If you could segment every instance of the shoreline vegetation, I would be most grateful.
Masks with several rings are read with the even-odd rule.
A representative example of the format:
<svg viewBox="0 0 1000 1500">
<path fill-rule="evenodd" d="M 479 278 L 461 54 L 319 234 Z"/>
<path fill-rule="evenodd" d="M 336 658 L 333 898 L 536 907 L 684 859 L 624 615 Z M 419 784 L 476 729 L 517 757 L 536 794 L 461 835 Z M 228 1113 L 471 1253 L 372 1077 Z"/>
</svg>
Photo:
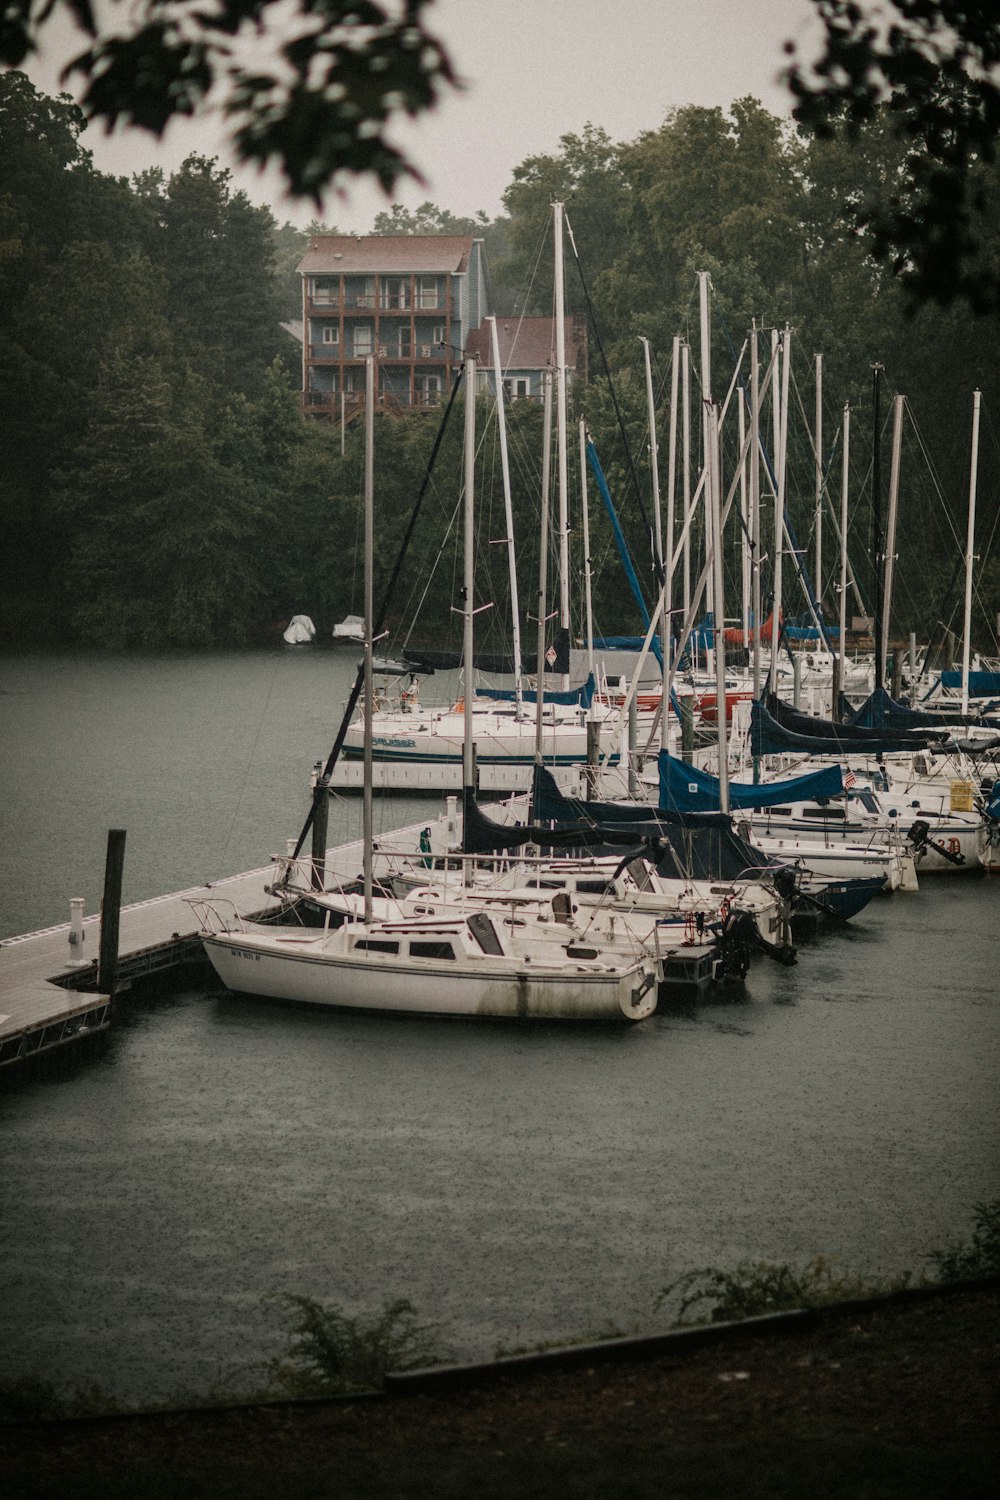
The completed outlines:
<svg viewBox="0 0 1000 1500">
<path fill-rule="evenodd" d="M 751 1324 L 800 1313 L 870 1311 L 881 1305 L 912 1304 L 953 1292 L 994 1294 L 1000 1290 L 1000 1198 L 974 1205 L 972 1234 L 926 1256 L 932 1273 L 870 1276 L 842 1267 L 836 1259 L 818 1256 L 803 1265 L 744 1261 L 731 1270 L 709 1267 L 691 1270 L 666 1285 L 654 1299 L 653 1315 L 667 1313 L 667 1327 L 623 1330 L 614 1327 L 566 1344 L 497 1347 L 492 1364 L 452 1367 L 447 1384 L 488 1379 L 493 1374 L 560 1360 L 576 1364 L 581 1351 L 599 1358 L 602 1345 L 620 1358 L 663 1343 L 669 1348 L 671 1337 L 711 1329 L 740 1337 Z M 221 1409 L 273 1403 L 364 1397 L 419 1384 L 404 1377 L 419 1370 L 428 1389 L 435 1385 L 435 1370 L 447 1368 L 450 1357 L 446 1325 L 424 1322 L 408 1299 L 387 1300 L 378 1313 L 349 1315 L 340 1306 L 301 1295 L 281 1294 L 268 1301 L 285 1315 L 288 1343 L 283 1353 L 267 1361 L 256 1379 L 246 1371 L 233 1374 L 230 1387 L 199 1395 L 187 1390 L 144 1410 L 148 1413 Z M 121 1399 L 94 1384 L 63 1394 L 55 1383 L 34 1373 L 0 1382 L 0 1425 L 136 1415 Z"/>
</svg>

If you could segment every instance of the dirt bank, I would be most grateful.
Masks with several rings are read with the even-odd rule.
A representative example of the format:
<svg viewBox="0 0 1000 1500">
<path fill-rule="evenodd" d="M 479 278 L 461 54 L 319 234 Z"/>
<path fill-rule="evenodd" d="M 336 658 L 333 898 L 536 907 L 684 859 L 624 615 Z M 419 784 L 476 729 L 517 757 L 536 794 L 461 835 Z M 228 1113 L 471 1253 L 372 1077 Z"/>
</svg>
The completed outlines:
<svg viewBox="0 0 1000 1500">
<path fill-rule="evenodd" d="M 504 1500 L 515 1495 L 643 1500 L 647 1497 L 852 1497 L 948 1497 L 959 1500 L 996 1495 L 1000 1460 L 1000 1290 L 995 1284 L 922 1301 L 825 1313 L 809 1327 L 764 1335 L 735 1334 L 712 1346 L 626 1358 L 595 1358 L 578 1367 L 541 1369 L 444 1393 L 422 1393 L 307 1405 L 164 1414 L 71 1423 L 27 1424 L 0 1430 L 0 1486 L 7 1497 L 153 1497 L 318 1496 Z"/>
</svg>

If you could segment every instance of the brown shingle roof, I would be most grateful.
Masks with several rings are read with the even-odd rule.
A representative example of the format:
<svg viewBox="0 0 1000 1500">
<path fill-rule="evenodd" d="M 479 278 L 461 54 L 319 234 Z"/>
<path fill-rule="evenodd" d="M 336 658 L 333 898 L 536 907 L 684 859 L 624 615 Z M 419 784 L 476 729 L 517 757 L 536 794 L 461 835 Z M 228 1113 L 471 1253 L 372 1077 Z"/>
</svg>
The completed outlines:
<svg viewBox="0 0 1000 1500">
<path fill-rule="evenodd" d="M 472 236 L 421 235 L 407 236 L 355 236 L 321 235 L 313 238 L 298 270 L 307 274 L 351 274 L 462 273 L 467 270 L 473 242 Z"/>
<path fill-rule="evenodd" d="M 555 363 L 556 320 L 547 317 L 497 318 L 497 330 L 501 365 L 503 369 L 538 370 Z M 474 355 L 480 364 L 493 368 L 491 332 L 488 322 L 469 333 L 466 345 L 468 355 Z M 573 318 L 566 317 L 565 322 L 566 362 L 571 370 L 578 366 L 581 342 L 575 335 Z"/>
</svg>

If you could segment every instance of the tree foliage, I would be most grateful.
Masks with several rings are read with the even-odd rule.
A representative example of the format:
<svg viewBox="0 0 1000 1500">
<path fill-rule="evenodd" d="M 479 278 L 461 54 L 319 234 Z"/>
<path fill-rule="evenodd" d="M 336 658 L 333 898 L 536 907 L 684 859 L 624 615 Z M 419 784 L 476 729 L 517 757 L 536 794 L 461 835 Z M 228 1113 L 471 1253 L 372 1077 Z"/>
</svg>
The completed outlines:
<svg viewBox="0 0 1000 1500">
<path fill-rule="evenodd" d="M 872 234 L 872 252 L 899 273 L 915 299 L 948 303 L 962 297 L 978 312 L 1000 308 L 1000 269 L 990 252 L 998 206 L 993 173 L 1000 130 L 1000 11 L 992 4 L 969 4 L 962 0 L 887 0 L 881 10 L 849 0 L 813 0 L 824 27 L 824 50 L 811 66 L 793 55 L 786 76 L 796 102 L 795 116 L 808 130 L 824 137 L 843 135 L 856 142 L 879 116 L 898 141 L 899 169 L 893 180 L 871 185 L 855 206 L 855 223 Z"/>
<path fill-rule="evenodd" d="M 339 430 L 301 418 L 299 349 L 279 326 L 302 315 L 297 265 L 308 235 L 252 206 L 217 162 L 192 156 L 172 175 L 153 170 L 127 182 L 100 175 L 79 143 L 85 117 L 69 98 L 45 99 L 17 72 L 0 78 L 0 411 L 10 440 L 0 490 L 2 630 L 43 614 L 59 638 L 109 644 L 235 644 L 266 638 L 276 619 L 305 610 L 323 631 L 361 603 L 362 424 Z M 887 393 L 904 392 L 909 410 L 897 551 L 897 631 L 958 623 L 969 460 L 970 390 L 993 385 L 996 313 L 972 317 L 965 301 L 911 303 L 911 282 L 885 259 L 863 207 L 906 186 L 909 148 L 888 98 L 848 132 L 789 126 L 747 98 L 724 110 L 691 106 L 671 112 L 658 129 L 618 143 L 592 125 L 517 167 L 499 220 L 458 219 L 430 203 L 379 215 L 375 233 L 470 232 L 485 238 L 499 313 L 551 311 L 551 202 L 565 203 L 568 308 L 588 317 L 590 381 L 576 388 L 572 417 L 586 419 L 649 599 L 653 580 L 645 527 L 652 512 L 647 404 L 639 336 L 650 340 L 664 492 L 673 337 L 691 346 L 692 471 L 700 465 L 698 271 L 711 275 L 713 395 L 723 400 L 751 325 L 758 326 L 765 366 L 773 333 L 787 327 L 792 346 L 793 408 L 788 457 L 788 508 L 798 548 L 809 557 L 814 543 L 813 354 L 823 352 L 827 495 L 839 492 L 839 423 L 844 402 L 852 404 L 851 553 L 863 579 L 870 561 L 871 364 L 885 366 Z M 459 570 L 456 517 L 462 468 L 462 423 L 451 419 L 390 623 L 419 644 L 457 643 Z M 437 423 L 418 413 L 379 419 L 376 449 L 379 521 L 376 591 L 381 591 L 425 473 Z M 509 609 L 503 506 L 496 424 L 484 399 L 479 415 L 477 600 L 495 605 L 477 619 L 482 649 L 507 650 Z M 518 401 L 507 412 L 523 625 L 536 604 L 542 416 L 539 405 Z M 589 483 L 596 626 L 601 633 L 639 632 L 643 613 L 623 587 L 612 527 Z M 989 650 L 1000 594 L 1000 570 L 983 537 L 974 618 L 981 649 Z M 570 438 L 572 566 L 581 560 L 576 443 Z M 998 478 L 987 415 L 979 477 L 983 495 Z M 997 201 L 998 163 L 975 164 L 985 202 Z M 726 475 L 735 467 L 735 395 L 724 430 Z M 735 600 L 739 574 L 735 542 L 729 561 Z"/>
<path fill-rule="evenodd" d="M 87 36 L 87 44 L 67 68 L 68 77 L 82 79 L 82 110 L 88 120 L 137 126 L 159 136 L 175 116 L 194 116 L 212 94 L 231 123 L 233 146 L 242 161 L 278 165 L 294 194 L 321 200 L 324 190 L 351 175 L 373 175 L 388 194 L 401 177 L 421 178 L 411 162 L 388 138 L 387 127 L 400 111 L 415 118 L 457 82 L 444 47 L 424 23 L 431 0 L 404 0 L 396 7 L 367 0 L 222 0 L 210 8 L 192 6 L 188 0 L 140 0 L 136 6 L 99 9 L 88 0 L 8 0 L 0 14 L 0 63 L 19 68 L 35 50 L 54 16 L 69 16 Z"/>
</svg>

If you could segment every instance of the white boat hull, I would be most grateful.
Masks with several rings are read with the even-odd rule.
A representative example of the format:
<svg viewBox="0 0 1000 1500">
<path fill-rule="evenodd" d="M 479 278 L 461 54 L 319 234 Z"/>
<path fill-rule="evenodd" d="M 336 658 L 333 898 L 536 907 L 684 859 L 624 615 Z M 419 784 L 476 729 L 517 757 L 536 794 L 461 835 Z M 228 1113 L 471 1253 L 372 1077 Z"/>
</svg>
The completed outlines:
<svg viewBox="0 0 1000 1500">
<path fill-rule="evenodd" d="M 642 960 L 628 966 L 583 964 L 569 973 L 567 966 L 532 959 L 491 961 L 487 955 L 475 963 L 409 959 L 404 967 L 377 951 L 354 954 L 344 951 L 340 933 L 310 934 L 299 928 L 264 928 L 245 932 L 202 936 L 206 951 L 222 983 L 234 991 L 327 1007 L 415 1015 L 583 1021 L 639 1021 L 654 1013 L 657 997 L 656 972 Z"/>
</svg>

